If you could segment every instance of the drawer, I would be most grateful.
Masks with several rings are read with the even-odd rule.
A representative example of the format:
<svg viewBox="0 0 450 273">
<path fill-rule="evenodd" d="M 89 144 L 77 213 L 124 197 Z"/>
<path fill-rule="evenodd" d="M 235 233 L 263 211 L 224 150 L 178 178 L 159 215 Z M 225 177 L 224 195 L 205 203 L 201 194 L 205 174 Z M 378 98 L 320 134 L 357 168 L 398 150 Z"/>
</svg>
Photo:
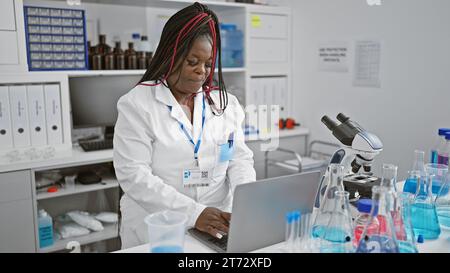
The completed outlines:
<svg viewBox="0 0 450 273">
<path fill-rule="evenodd" d="M 17 34 L 16 32 L 8 31 L 0 31 L 0 65 L 10 65 L 19 64 L 18 49 Z"/>
<path fill-rule="evenodd" d="M 284 62 L 288 62 L 288 41 L 284 39 L 264 39 L 250 38 L 250 46 L 248 52 L 250 60 L 250 63 L 263 63 Z"/>
<path fill-rule="evenodd" d="M 30 171 L 19 171 L 15 172 L 1 173 L 0 176 L 0 202 L 8 202 L 17 200 L 30 199 L 32 195 L 31 190 L 32 186 L 31 185 L 31 178 Z"/>
<path fill-rule="evenodd" d="M 288 32 L 288 17 L 285 15 L 275 15 L 267 14 L 251 13 L 249 18 L 250 22 L 250 37 L 269 38 L 287 38 Z"/>
</svg>

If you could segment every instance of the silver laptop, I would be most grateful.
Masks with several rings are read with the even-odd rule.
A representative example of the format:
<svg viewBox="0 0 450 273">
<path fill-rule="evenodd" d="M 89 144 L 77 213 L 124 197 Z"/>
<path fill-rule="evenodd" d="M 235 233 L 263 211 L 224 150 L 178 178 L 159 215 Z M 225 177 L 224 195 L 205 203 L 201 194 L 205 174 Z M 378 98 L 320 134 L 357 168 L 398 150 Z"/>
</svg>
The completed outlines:
<svg viewBox="0 0 450 273">
<path fill-rule="evenodd" d="M 193 228 L 188 230 L 191 235 L 209 247 L 218 252 L 248 252 L 278 243 L 285 239 L 285 215 L 288 211 L 299 210 L 303 213 L 311 213 L 312 211 L 320 180 L 320 172 L 308 172 L 266 179 L 250 183 L 239 185 L 235 189 L 229 233 L 220 240 L 206 233 Z"/>
</svg>

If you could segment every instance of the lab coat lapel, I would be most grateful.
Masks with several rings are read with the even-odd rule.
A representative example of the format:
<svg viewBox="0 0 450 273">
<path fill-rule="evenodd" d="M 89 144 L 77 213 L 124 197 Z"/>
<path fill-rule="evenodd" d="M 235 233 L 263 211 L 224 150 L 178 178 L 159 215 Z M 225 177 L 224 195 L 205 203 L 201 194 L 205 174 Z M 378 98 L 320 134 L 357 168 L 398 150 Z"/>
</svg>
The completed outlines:
<svg viewBox="0 0 450 273">
<path fill-rule="evenodd" d="M 186 115 L 181 108 L 179 104 L 176 100 L 172 93 L 168 88 L 161 84 L 161 85 L 156 86 L 156 88 L 155 92 L 156 92 L 155 96 L 157 100 L 166 105 L 171 107 L 170 115 L 177 121 L 182 123 L 188 131 L 192 133 L 193 128 L 191 122 L 187 119 Z"/>
<path fill-rule="evenodd" d="M 194 103 L 193 124 L 193 138 L 195 142 L 199 139 L 201 131 L 202 131 L 202 121 L 203 101 L 203 93 L 199 93 L 195 96 Z M 206 101 L 205 103 L 205 113 L 206 111 Z"/>
</svg>

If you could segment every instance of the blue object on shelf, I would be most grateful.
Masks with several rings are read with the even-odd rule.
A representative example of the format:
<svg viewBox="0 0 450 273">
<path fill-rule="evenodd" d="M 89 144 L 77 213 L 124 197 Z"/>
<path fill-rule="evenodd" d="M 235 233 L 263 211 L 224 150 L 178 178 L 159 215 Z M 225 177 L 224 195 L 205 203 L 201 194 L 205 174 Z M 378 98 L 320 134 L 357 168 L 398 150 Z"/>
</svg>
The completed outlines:
<svg viewBox="0 0 450 273">
<path fill-rule="evenodd" d="M 73 70 L 87 70 L 89 66 L 88 62 L 85 15 L 85 10 L 54 8 L 31 6 L 24 6 L 26 44 L 29 70 L 32 71 Z"/>
<path fill-rule="evenodd" d="M 222 67 L 243 67 L 243 34 L 241 30 L 238 30 L 236 24 L 225 24 L 221 23 L 220 26 L 221 43 L 222 63 Z"/>
</svg>

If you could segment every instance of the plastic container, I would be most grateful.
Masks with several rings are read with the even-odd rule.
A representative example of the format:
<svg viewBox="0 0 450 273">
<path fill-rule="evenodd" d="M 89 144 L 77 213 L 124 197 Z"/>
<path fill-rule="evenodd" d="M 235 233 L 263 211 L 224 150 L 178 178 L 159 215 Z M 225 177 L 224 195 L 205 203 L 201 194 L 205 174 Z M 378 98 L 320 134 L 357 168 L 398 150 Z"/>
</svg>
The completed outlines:
<svg viewBox="0 0 450 273">
<path fill-rule="evenodd" d="M 449 165 L 450 147 L 450 132 L 447 132 L 445 135 L 445 143 L 442 148 L 438 150 L 438 164 L 442 164 L 447 166 Z"/>
<path fill-rule="evenodd" d="M 353 243 L 356 248 L 366 225 L 370 219 L 370 214 L 372 206 L 372 199 L 360 199 L 357 203 L 357 208 L 359 213 L 357 217 L 355 218 L 354 223 L 354 239 Z M 371 224 L 368 227 L 367 235 L 371 235 L 379 228 L 379 223 L 376 217 L 374 217 Z M 378 214 L 377 213 L 377 208 L 375 208 L 374 215 Z"/>
<path fill-rule="evenodd" d="M 185 228 L 188 218 L 186 214 L 180 212 L 165 210 L 148 215 L 144 220 L 147 225 L 149 242 L 150 248 L 150 252 L 155 253 L 184 253 L 184 246 Z"/>
<path fill-rule="evenodd" d="M 221 46 L 221 51 L 222 55 L 221 58 L 223 67 L 243 67 L 243 35 L 242 31 L 238 30 L 236 24 L 220 24 Z"/>
<path fill-rule="evenodd" d="M 52 218 L 45 210 L 41 209 L 38 213 L 39 236 L 39 240 L 40 248 L 48 247 L 49 246 L 53 245 L 54 241 L 53 240 L 53 225 Z"/>
<path fill-rule="evenodd" d="M 134 50 L 138 51 L 136 52 L 140 51 L 140 49 L 141 37 L 139 33 L 133 33 L 132 36 L 132 41 L 134 45 Z"/>
<path fill-rule="evenodd" d="M 448 132 L 450 132 L 450 128 L 439 128 L 438 131 L 438 139 L 436 142 L 436 143 L 431 150 L 430 159 L 430 163 L 438 163 L 438 151 L 443 149 L 446 143 L 445 138 L 445 134 Z"/>
</svg>

